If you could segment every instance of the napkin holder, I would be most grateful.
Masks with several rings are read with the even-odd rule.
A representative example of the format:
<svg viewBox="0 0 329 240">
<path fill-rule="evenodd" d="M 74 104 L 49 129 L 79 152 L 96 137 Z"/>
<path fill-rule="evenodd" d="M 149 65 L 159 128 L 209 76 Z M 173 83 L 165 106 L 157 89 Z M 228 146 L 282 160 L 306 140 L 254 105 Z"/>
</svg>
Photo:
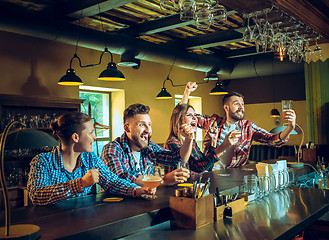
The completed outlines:
<svg viewBox="0 0 329 240">
<path fill-rule="evenodd" d="M 172 214 L 171 225 L 172 226 L 180 228 L 193 229 L 197 229 L 202 227 L 214 221 L 214 214 L 213 207 L 214 205 L 213 194 L 198 198 L 191 198 L 170 196 L 169 203 L 171 214 Z"/>
<path fill-rule="evenodd" d="M 241 211 L 245 209 L 245 207 L 244 198 L 238 198 L 234 201 L 226 203 L 229 208 L 230 206 L 232 210 L 232 214 L 234 214 Z M 224 217 L 224 211 L 226 207 L 224 204 L 214 208 L 214 220 L 216 221 Z"/>
</svg>

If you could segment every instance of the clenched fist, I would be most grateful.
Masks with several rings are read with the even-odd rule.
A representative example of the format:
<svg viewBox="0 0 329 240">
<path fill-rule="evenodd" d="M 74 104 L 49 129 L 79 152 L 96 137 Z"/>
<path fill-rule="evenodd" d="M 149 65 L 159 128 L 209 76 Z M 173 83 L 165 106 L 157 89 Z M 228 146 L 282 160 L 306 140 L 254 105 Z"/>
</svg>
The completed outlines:
<svg viewBox="0 0 329 240">
<path fill-rule="evenodd" d="M 99 182 L 99 177 L 100 173 L 98 169 L 90 169 L 81 179 L 82 184 L 82 188 L 88 187 L 94 185 L 94 184 Z"/>
</svg>

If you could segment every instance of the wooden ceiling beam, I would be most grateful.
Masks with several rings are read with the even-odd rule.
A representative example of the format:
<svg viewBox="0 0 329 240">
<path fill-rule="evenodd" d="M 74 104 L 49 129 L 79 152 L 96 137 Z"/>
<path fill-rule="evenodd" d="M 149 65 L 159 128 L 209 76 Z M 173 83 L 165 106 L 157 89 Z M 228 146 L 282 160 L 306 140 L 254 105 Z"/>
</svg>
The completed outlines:
<svg viewBox="0 0 329 240">
<path fill-rule="evenodd" d="M 179 45 L 179 48 L 182 48 L 190 50 L 197 49 L 202 48 L 200 49 L 215 47 L 224 45 L 243 41 L 242 39 L 242 35 L 241 33 L 231 29 L 231 30 L 213 32 L 213 33 L 206 34 L 194 37 L 190 37 L 180 40 L 169 42 L 166 45 L 174 47 Z"/>
<path fill-rule="evenodd" d="M 123 29 L 118 31 L 118 33 L 132 36 L 145 35 L 153 34 L 177 28 L 182 27 L 193 24 L 196 22 L 194 20 L 188 21 L 181 21 L 180 19 L 180 15 L 178 14 L 174 14 L 172 15 L 155 20 L 142 23 L 137 25 L 132 28 Z M 230 11 L 228 11 L 227 15 L 235 14 L 238 13 L 234 10 Z"/>
<path fill-rule="evenodd" d="M 135 2 L 137 0 L 109 0 L 96 4 L 91 5 L 75 11 L 68 14 L 66 15 L 69 17 L 77 19 L 85 17 L 89 17 L 97 14 L 117 8 L 129 3 Z"/>
</svg>

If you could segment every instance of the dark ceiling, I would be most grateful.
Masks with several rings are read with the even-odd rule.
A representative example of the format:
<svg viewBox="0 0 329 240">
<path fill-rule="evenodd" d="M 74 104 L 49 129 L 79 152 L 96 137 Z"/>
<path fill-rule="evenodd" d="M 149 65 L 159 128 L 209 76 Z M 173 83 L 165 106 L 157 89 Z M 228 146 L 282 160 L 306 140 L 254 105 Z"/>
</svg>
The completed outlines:
<svg viewBox="0 0 329 240">
<path fill-rule="evenodd" d="M 120 36 L 121 39 L 136 39 L 136 46 L 130 47 L 138 49 L 138 43 L 150 42 L 166 49 L 173 49 L 179 51 L 223 59 L 224 61 L 257 54 L 254 43 L 243 41 L 242 37 L 246 24 L 243 14 L 245 14 L 266 8 L 271 8 L 273 3 L 281 10 L 275 9 L 268 14 L 270 23 L 281 22 L 286 26 L 293 26 L 301 22 L 300 29 L 292 29 L 296 31 L 303 32 L 306 36 L 313 37 L 318 34 L 323 35 L 319 42 L 326 42 L 329 37 L 329 0 L 219 0 L 226 8 L 228 13 L 227 22 L 214 24 L 207 30 L 198 30 L 195 25 L 195 21 L 184 22 L 180 20 L 178 10 L 167 11 L 160 8 L 160 0 L 111 0 L 107 1 L 89 0 L 0 0 L 2 15 L 19 16 L 19 21 L 23 26 L 25 20 L 32 18 L 36 21 L 43 22 L 48 21 L 79 25 L 80 28 L 97 30 L 103 33 L 110 33 L 112 37 Z M 111 48 L 111 38 L 108 44 Z M 135 45 L 131 41 L 127 44 Z M 4 20 L 0 18 L 0 23 Z"/>
</svg>

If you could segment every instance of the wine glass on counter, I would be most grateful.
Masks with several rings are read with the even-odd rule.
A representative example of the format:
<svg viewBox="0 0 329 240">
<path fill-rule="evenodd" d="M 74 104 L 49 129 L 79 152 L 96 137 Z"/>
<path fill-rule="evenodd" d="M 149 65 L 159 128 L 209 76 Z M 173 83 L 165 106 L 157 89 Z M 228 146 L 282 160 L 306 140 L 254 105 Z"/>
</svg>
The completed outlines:
<svg viewBox="0 0 329 240">
<path fill-rule="evenodd" d="M 161 183 L 163 179 L 162 180 L 161 168 L 158 166 L 151 165 L 147 165 L 143 174 L 142 181 L 145 187 L 152 189 L 157 188 Z M 142 196 L 143 198 L 154 199 L 158 196 L 154 195 L 143 194 Z"/>
</svg>

